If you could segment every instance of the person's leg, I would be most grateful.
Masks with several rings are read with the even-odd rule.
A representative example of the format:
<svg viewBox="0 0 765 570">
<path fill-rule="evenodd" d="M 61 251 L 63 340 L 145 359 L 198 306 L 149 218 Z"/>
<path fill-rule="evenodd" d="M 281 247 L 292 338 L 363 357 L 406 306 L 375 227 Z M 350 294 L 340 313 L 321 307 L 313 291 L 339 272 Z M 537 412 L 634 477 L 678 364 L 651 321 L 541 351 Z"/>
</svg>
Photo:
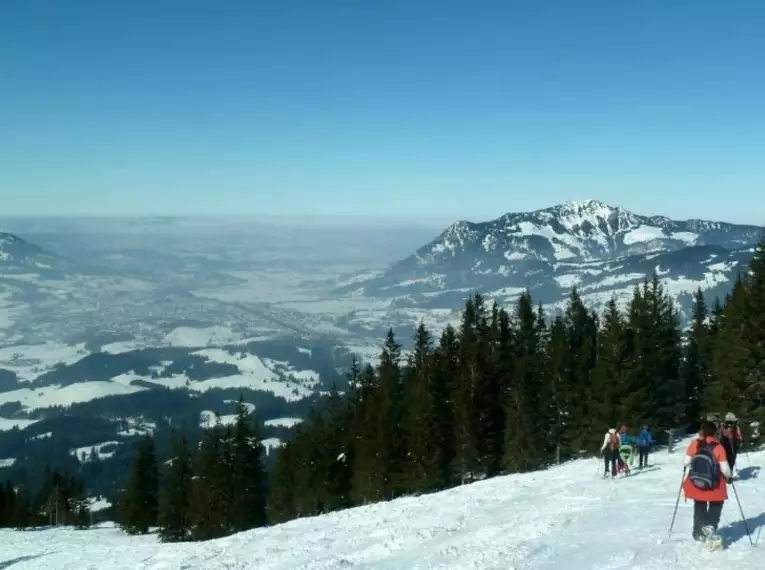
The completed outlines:
<svg viewBox="0 0 765 570">
<path fill-rule="evenodd" d="M 692 535 L 694 539 L 699 540 L 704 536 L 701 529 L 706 524 L 707 510 L 707 503 L 700 501 L 694 501 L 694 505 L 693 528 Z"/>
<path fill-rule="evenodd" d="M 619 451 L 614 451 L 612 452 L 611 453 L 611 471 L 612 477 L 616 477 L 617 475 L 618 452 Z"/>
<path fill-rule="evenodd" d="M 724 502 L 710 502 L 709 505 L 706 517 L 706 524 L 714 528 L 715 531 L 717 531 L 719 524 L 721 516 L 721 512 L 723 507 Z"/>
</svg>

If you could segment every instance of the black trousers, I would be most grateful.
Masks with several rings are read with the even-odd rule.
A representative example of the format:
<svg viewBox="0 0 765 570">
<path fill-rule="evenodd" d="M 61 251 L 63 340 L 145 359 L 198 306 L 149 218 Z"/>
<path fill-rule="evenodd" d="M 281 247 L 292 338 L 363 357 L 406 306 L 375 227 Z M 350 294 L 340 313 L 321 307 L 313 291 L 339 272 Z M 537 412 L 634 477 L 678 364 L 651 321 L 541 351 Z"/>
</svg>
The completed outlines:
<svg viewBox="0 0 765 570">
<path fill-rule="evenodd" d="M 728 455 L 728 462 L 731 469 L 732 472 L 733 470 L 736 462 L 737 452 L 735 449 L 732 449 L 730 453 Z"/>
<path fill-rule="evenodd" d="M 611 475 L 616 478 L 617 472 L 617 463 L 619 459 L 619 454 L 618 450 L 612 451 L 607 449 L 603 452 L 604 462 L 605 466 L 604 475 L 608 475 L 609 465 L 611 469 Z"/>
<path fill-rule="evenodd" d="M 705 526 L 712 526 L 716 531 L 718 527 L 724 502 L 712 502 L 694 501 L 694 510 L 693 533 L 694 539 L 703 536 L 701 529 Z"/>
<path fill-rule="evenodd" d="M 638 447 L 639 463 L 639 467 L 647 467 L 648 461 L 649 447 Z"/>
<path fill-rule="evenodd" d="M 728 463 L 732 471 L 735 465 L 737 453 L 735 447 L 731 443 L 729 439 L 724 437 L 720 440 L 726 452 Z"/>
</svg>

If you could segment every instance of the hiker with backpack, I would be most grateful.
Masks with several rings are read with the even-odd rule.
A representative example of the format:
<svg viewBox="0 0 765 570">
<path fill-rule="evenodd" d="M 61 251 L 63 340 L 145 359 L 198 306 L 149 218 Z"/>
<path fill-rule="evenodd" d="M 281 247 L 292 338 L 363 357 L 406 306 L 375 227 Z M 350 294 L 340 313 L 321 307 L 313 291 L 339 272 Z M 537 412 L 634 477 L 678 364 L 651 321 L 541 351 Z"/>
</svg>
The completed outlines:
<svg viewBox="0 0 765 570">
<path fill-rule="evenodd" d="M 604 473 L 604 477 L 608 477 L 609 467 L 610 467 L 612 477 L 616 479 L 617 473 L 617 464 L 619 460 L 619 451 L 621 443 L 619 436 L 614 428 L 610 428 L 605 435 L 601 449 L 601 453 L 604 459 L 604 464 L 605 468 Z"/>
<path fill-rule="evenodd" d="M 735 468 L 736 459 L 739 450 L 743 445 L 743 437 L 740 429 L 738 425 L 738 419 L 732 412 L 728 412 L 725 417 L 725 420 L 717 432 L 716 436 L 725 449 L 731 471 Z"/>
<path fill-rule="evenodd" d="M 620 439 L 619 460 L 618 471 L 627 474 L 630 472 L 630 467 L 634 462 L 634 449 L 635 439 L 629 433 L 629 427 L 624 423 L 620 428 L 618 435 Z"/>
<path fill-rule="evenodd" d="M 698 439 L 690 443 L 687 449 L 684 463 L 687 474 L 682 486 L 686 499 L 694 500 L 693 538 L 698 541 L 705 541 L 716 534 L 724 502 L 727 498 L 727 481 L 732 477 L 732 471 L 728 463 L 725 448 L 716 437 L 716 425 L 709 421 L 703 421 Z"/>
<path fill-rule="evenodd" d="M 636 442 L 639 458 L 639 463 L 638 468 L 641 469 L 648 466 L 648 455 L 654 441 L 647 425 L 643 425 L 637 437 Z"/>
</svg>

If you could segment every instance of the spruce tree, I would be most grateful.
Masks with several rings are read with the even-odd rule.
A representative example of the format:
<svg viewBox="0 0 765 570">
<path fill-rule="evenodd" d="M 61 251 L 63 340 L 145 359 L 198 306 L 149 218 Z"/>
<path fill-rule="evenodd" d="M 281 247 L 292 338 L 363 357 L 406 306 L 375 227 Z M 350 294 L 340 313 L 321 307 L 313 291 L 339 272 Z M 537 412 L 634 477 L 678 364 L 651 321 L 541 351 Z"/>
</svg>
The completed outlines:
<svg viewBox="0 0 765 570">
<path fill-rule="evenodd" d="M 475 436 L 477 456 L 476 467 L 482 477 L 489 477 L 499 473 L 502 465 L 504 441 L 505 415 L 501 395 L 503 386 L 499 373 L 500 364 L 499 343 L 503 332 L 501 328 L 503 323 L 508 321 L 496 303 L 492 304 L 490 319 L 480 318 L 479 327 L 477 331 L 479 335 L 478 348 L 475 354 L 480 360 L 481 366 L 479 373 L 474 376 L 473 395 L 473 402 L 475 417 Z M 484 314 L 482 297 L 475 295 L 474 300 L 480 317 Z"/>
<path fill-rule="evenodd" d="M 78 478 L 74 483 L 71 508 L 70 507 L 72 522 L 76 529 L 82 530 L 90 527 L 91 514 L 88 500 L 85 491 L 84 481 Z"/>
<path fill-rule="evenodd" d="M 121 518 L 121 525 L 128 534 L 147 534 L 150 528 L 156 525 L 158 512 L 158 469 L 153 438 L 149 436 L 144 436 L 138 445 L 134 456 L 132 469 L 128 486 L 120 502 Z"/>
<path fill-rule="evenodd" d="M 703 419 L 703 397 L 705 389 L 710 380 L 711 372 L 712 349 L 708 319 L 709 315 L 705 299 L 702 290 L 699 288 L 694 295 L 694 302 L 691 326 L 687 336 L 687 340 L 684 351 L 683 376 L 685 387 L 686 413 L 686 421 L 694 430 Z"/>
<path fill-rule="evenodd" d="M 433 399 L 435 408 L 437 436 L 438 444 L 441 451 L 439 472 L 445 486 L 450 486 L 457 483 L 454 469 L 456 454 L 455 423 L 455 380 L 459 369 L 457 333 L 451 325 L 447 325 L 441 335 L 438 346 L 434 355 L 435 376 L 433 384 Z"/>
<path fill-rule="evenodd" d="M 631 395 L 624 391 L 629 385 L 629 377 L 626 360 L 628 356 L 627 331 L 623 316 L 616 303 L 616 299 L 612 297 L 607 304 L 602 317 L 598 334 L 598 357 L 592 376 L 592 383 L 590 387 L 590 433 L 599 435 L 605 432 L 608 428 L 615 427 L 620 418 L 624 415 L 621 403 Z M 599 438 L 594 436 L 590 447 L 594 452 L 600 445 Z"/>
<path fill-rule="evenodd" d="M 160 495 L 158 524 L 159 523 L 159 539 L 164 542 L 175 542 L 189 540 L 191 528 L 191 496 L 193 473 L 192 460 L 189 450 L 185 429 L 182 425 L 179 435 L 173 430 L 171 437 L 171 455 L 165 464 L 163 482 Z"/>
<path fill-rule="evenodd" d="M 484 304 L 481 296 L 474 296 L 466 302 L 459 331 L 458 354 L 458 368 L 453 387 L 455 442 L 454 472 L 462 484 L 481 478 L 482 466 L 478 424 L 480 403 L 477 397 L 477 391 L 482 385 L 487 354 L 485 342 L 487 324 Z"/>
<path fill-rule="evenodd" d="M 546 368 L 545 380 L 549 385 L 548 390 L 549 396 L 547 402 L 549 422 L 544 428 L 545 442 L 545 448 L 547 452 L 556 456 L 556 461 L 560 460 L 561 452 L 567 438 L 566 432 L 567 426 L 567 412 L 570 395 L 567 385 L 567 342 L 566 325 L 562 317 L 558 314 L 553 320 L 549 327 L 545 358 Z"/>
<path fill-rule="evenodd" d="M 205 430 L 194 463 L 194 475 L 192 481 L 191 517 L 192 517 L 191 534 L 192 540 L 207 540 L 224 536 L 229 532 L 228 523 L 228 500 L 229 496 L 227 474 L 228 465 L 226 464 L 224 447 L 225 433 L 218 419 L 215 425 Z"/>
<path fill-rule="evenodd" d="M 712 378 L 705 387 L 704 398 L 704 406 L 707 413 L 723 415 L 729 410 L 743 417 L 749 407 L 747 390 L 748 372 L 747 366 L 750 356 L 750 351 L 745 334 L 747 315 L 747 294 L 745 282 L 740 277 L 734 284 L 730 294 L 726 296 L 723 310 L 713 342 L 712 367 Z"/>
<path fill-rule="evenodd" d="M 571 292 L 563 317 L 566 342 L 562 369 L 556 391 L 556 400 L 558 407 L 556 414 L 561 424 L 558 443 L 566 456 L 576 453 L 584 446 L 588 435 L 590 411 L 589 413 L 587 395 L 591 384 L 593 371 L 596 365 L 597 329 L 597 319 L 584 305 L 575 287 Z"/>
<path fill-rule="evenodd" d="M 17 530 L 24 530 L 31 526 L 32 520 L 30 509 L 30 493 L 25 484 L 22 484 L 16 489 L 13 502 L 13 510 L 9 524 Z"/>
<path fill-rule="evenodd" d="M 435 489 L 441 481 L 440 470 L 442 463 L 440 455 L 439 435 L 433 389 L 436 381 L 431 337 L 424 324 L 420 323 L 415 332 L 414 347 L 408 363 L 405 375 L 407 390 L 407 404 L 406 433 L 407 449 L 406 482 L 409 491 L 420 492 Z"/>
<path fill-rule="evenodd" d="M 377 484 L 376 473 L 378 462 L 378 450 L 376 446 L 376 431 L 378 423 L 379 408 L 376 394 L 379 387 L 379 379 L 374 369 L 368 364 L 364 369 L 360 378 L 360 385 L 354 392 L 353 421 L 353 447 L 354 457 L 351 496 L 354 504 L 365 504 L 371 501 L 379 500 L 379 489 Z"/>
<path fill-rule="evenodd" d="M 258 429 L 253 416 L 246 410 L 241 395 L 236 408 L 236 417 L 231 440 L 231 468 L 229 472 L 230 507 L 229 514 L 231 531 L 237 532 L 265 525 L 266 523 L 265 477 L 262 459 L 262 447 Z"/>
<path fill-rule="evenodd" d="M 285 443 L 277 452 L 273 469 L 269 479 L 269 489 L 267 511 L 269 520 L 276 524 L 292 520 L 298 516 L 295 500 L 295 486 L 296 466 L 293 452 L 296 435 L 293 435 L 293 439 Z"/>
<path fill-rule="evenodd" d="M 348 507 L 351 503 L 352 468 L 354 457 L 354 450 L 352 444 L 352 435 L 349 428 L 352 420 L 352 412 L 346 400 L 340 396 L 334 382 L 329 393 L 327 408 L 326 447 L 327 457 L 329 461 L 328 474 L 326 481 L 326 507 L 328 511 L 332 511 Z"/>
<path fill-rule="evenodd" d="M 7 510 L 9 501 L 6 497 L 5 488 L 0 485 L 0 528 L 5 527 L 7 522 Z"/>
<path fill-rule="evenodd" d="M 375 480 L 375 486 L 373 490 L 379 498 L 390 499 L 400 493 L 403 484 L 404 458 L 405 454 L 403 425 L 404 413 L 404 399 L 402 378 L 400 369 L 401 355 L 401 346 L 396 340 L 393 331 L 389 328 L 380 358 L 379 373 L 379 387 L 376 393 L 376 429 L 373 441 L 374 448 L 377 454 L 376 468 L 373 473 Z"/>
<path fill-rule="evenodd" d="M 740 412 L 759 417 L 765 416 L 765 233 L 756 247 L 749 265 L 749 273 L 747 278 L 746 321 L 744 332 L 745 341 L 749 350 L 749 358 L 747 359 L 746 392 L 748 399 L 747 409 Z"/>
<path fill-rule="evenodd" d="M 3 490 L 4 502 L 4 506 L 2 510 L 0 510 L 0 527 L 7 527 L 11 526 L 15 505 L 14 507 L 15 499 L 15 491 L 10 481 L 8 479 L 2 488 Z"/>
<path fill-rule="evenodd" d="M 515 310 L 513 331 L 515 354 L 514 367 L 506 410 L 507 423 L 505 432 L 504 467 L 508 472 L 527 471 L 541 466 L 545 458 L 545 430 L 538 420 L 543 403 L 539 399 L 539 380 L 542 374 L 539 367 L 541 342 L 538 317 L 535 312 L 531 297 L 527 292 L 519 297 Z"/>
<path fill-rule="evenodd" d="M 327 427 L 325 417 L 315 409 L 311 409 L 306 420 L 293 441 L 296 460 L 294 484 L 294 499 L 296 507 L 301 516 L 312 516 L 324 513 L 327 507 L 327 490 L 326 483 L 328 476 L 331 458 L 327 449 Z"/>
</svg>

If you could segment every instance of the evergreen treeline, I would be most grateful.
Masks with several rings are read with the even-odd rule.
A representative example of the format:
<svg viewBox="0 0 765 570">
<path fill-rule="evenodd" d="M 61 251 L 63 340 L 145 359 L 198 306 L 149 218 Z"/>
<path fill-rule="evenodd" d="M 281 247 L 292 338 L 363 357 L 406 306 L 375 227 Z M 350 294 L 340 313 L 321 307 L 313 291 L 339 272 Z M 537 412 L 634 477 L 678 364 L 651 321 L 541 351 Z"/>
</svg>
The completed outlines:
<svg viewBox="0 0 765 570">
<path fill-rule="evenodd" d="M 573 290 L 562 313 L 550 317 L 524 293 L 510 311 L 487 304 L 479 294 L 467 301 L 459 328 L 447 327 L 436 340 L 422 323 L 416 330 L 412 353 L 404 359 L 392 330 L 388 332 L 377 368 L 353 365 L 348 377 L 352 389 L 346 398 L 332 397 L 328 409 L 313 413 L 278 453 L 269 491 L 269 517 L 273 523 L 408 494 L 432 491 L 499 474 L 533 470 L 586 453 L 597 452 L 605 430 L 622 422 L 634 427 L 648 423 L 658 441 L 666 441 L 665 430 L 684 426 L 693 431 L 706 414 L 732 411 L 741 418 L 762 419 L 765 414 L 765 241 L 758 245 L 748 273 L 741 276 L 723 302 L 715 301 L 711 309 L 700 289 L 694 295 L 693 324 L 685 334 L 680 330 L 677 308 L 657 276 L 636 287 L 624 312 L 613 299 L 599 316 L 584 305 L 577 290 Z"/>
<path fill-rule="evenodd" d="M 219 419 L 215 426 L 205 430 L 197 450 L 190 448 L 184 428 L 172 434 L 170 455 L 162 465 L 158 465 L 153 438 L 146 436 L 136 450 L 130 479 L 117 508 L 117 522 L 130 534 L 146 534 L 152 527 L 159 526 L 159 538 L 164 541 L 206 540 L 265 525 L 266 521 L 266 479 L 263 463 L 263 450 L 256 422 L 240 397 L 236 410 L 236 419 L 233 425 L 222 426 Z"/>
<path fill-rule="evenodd" d="M 46 467 L 42 480 L 42 486 L 34 493 L 25 485 L 13 486 L 9 480 L 0 487 L 0 527 L 13 528 L 20 530 L 34 527 L 58 525 L 65 525 L 83 529 L 90 526 L 90 511 L 82 480 L 59 472 Z"/>
<path fill-rule="evenodd" d="M 680 330 L 676 304 L 656 276 L 636 287 L 624 311 L 612 299 L 600 315 L 587 308 L 575 288 L 561 313 L 549 316 L 526 292 L 510 310 L 489 305 L 477 293 L 466 304 L 458 328 L 447 326 L 436 340 L 423 323 L 415 330 L 413 350 L 405 357 L 392 329 L 387 334 L 377 367 L 352 363 L 348 376 L 349 392 L 341 397 L 333 387 L 325 408 L 314 410 L 277 453 L 267 495 L 261 443 L 256 421 L 239 399 L 235 424 L 205 429 L 198 446 L 190 446 L 185 429 L 172 433 L 169 458 L 159 463 L 153 438 L 146 437 L 137 448 L 130 480 L 117 509 L 118 521 L 128 533 L 145 533 L 157 525 L 163 541 L 205 540 L 260 526 L 400 496 L 433 491 L 504 473 L 530 471 L 598 450 L 605 430 L 618 424 L 649 425 L 658 441 L 666 440 L 664 430 L 684 426 L 693 431 L 706 414 L 733 411 L 742 419 L 762 420 L 765 415 L 765 241 L 758 246 L 750 266 L 723 301 L 716 300 L 710 308 L 700 289 L 695 293 L 693 322 L 686 332 Z M 0 513 L 15 512 L 15 507 L 2 506 Z"/>
</svg>

